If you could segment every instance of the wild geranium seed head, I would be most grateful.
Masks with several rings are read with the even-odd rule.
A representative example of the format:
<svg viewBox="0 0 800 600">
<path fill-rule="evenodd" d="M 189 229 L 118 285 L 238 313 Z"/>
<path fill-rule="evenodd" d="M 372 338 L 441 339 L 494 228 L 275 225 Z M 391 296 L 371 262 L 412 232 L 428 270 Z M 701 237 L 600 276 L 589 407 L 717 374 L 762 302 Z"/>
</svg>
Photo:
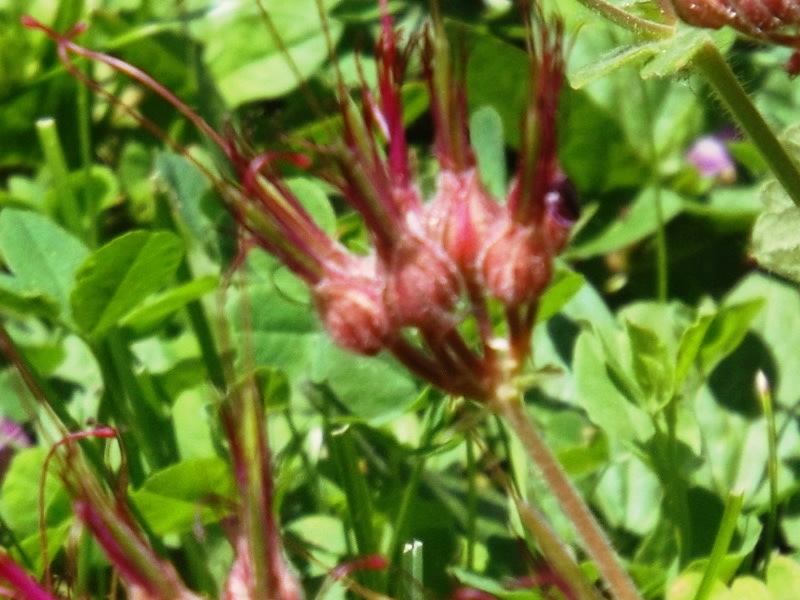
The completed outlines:
<svg viewBox="0 0 800 600">
<path fill-rule="evenodd" d="M 391 331 L 390 319 L 384 297 L 386 284 L 384 274 L 380 265 L 372 255 L 367 257 L 353 257 L 347 261 L 347 265 L 330 272 L 312 287 L 315 305 L 326 331 L 339 346 L 358 354 L 373 355 L 382 350 Z"/>
<path fill-rule="evenodd" d="M 342 130 L 326 144 L 302 144 L 302 153 L 270 150 L 256 155 L 232 135 L 216 132 L 175 95 L 139 69 L 110 56 L 91 51 L 44 26 L 28 22 L 57 40 L 60 58 L 80 77 L 69 61 L 72 53 L 108 64 L 165 98 L 220 147 L 234 169 L 234 180 L 214 176 L 247 246 L 260 246 L 280 259 L 311 288 L 314 306 L 326 331 L 340 347 L 370 356 L 386 348 L 420 377 L 451 393 L 487 399 L 505 384 L 528 354 L 538 299 L 551 277 L 553 257 L 565 246 L 575 216 L 574 189 L 559 167 L 556 149 L 556 115 L 563 76 L 562 31 L 558 23 L 546 27 L 540 18 L 525 14 L 529 60 L 528 102 L 521 117 L 521 141 L 518 168 L 504 200 L 492 196 L 481 181 L 469 135 L 465 70 L 466 51 L 454 56 L 435 2 L 431 21 L 405 44 L 394 28 L 386 0 L 379 0 L 382 17 L 376 49 L 377 88 L 351 96 L 341 76 L 336 88 Z M 364 256 L 352 252 L 318 226 L 286 183 L 285 164 L 327 181 L 361 217 L 372 246 Z M 433 154 L 440 168 L 430 200 L 425 202 L 413 165 L 404 124 L 402 85 L 411 52 L 420 51 L 423 76 L 428 88 L 433 125 Z M 460 325 L 470 318 L 479 339 L 462 337 Z M 498 327 L 492 306 L 500 302 L 509 323 Z"/>
<path fill-rule="evenodd" d="M 453 311 L 461 292 L 460 278 L 456 266 L 440 245 L 427 239 L 420 233 L 407 233 L 393 251 L 389 268 L 385 300 L 394 326 L 400 328 L 407 326 L 417 327 L 435 335 L 440 335 L 451 329 L 455 323 Z"/>
<path fill-rule="evenodd" d="M 436 192 L 428 207 L 427 218 L 427 227 L 432 240 L 437 240 L 467 280 L 472 284 L 477 268 L 477 259 L 491 227 L 503 213 L 501 207 L 485 188 L 481 181 L 477 169 L 473 167 L 461 172 L 444 170 L 438 175 Z"/>
<path fill-rule="evenodd" d="M 514 308 L 530 302 L 532 298 L 538 298 L 547 286 L 552 274 L 552 257 L 549 250 L 549 242 L 546 238 L 546 230 L 538 227 L 521 225 L 509 220 L 504 223 L 497 223 L 484 249 L 480 260 L 484 285 L 492 295 L 508 307 Z"/>
</svg>

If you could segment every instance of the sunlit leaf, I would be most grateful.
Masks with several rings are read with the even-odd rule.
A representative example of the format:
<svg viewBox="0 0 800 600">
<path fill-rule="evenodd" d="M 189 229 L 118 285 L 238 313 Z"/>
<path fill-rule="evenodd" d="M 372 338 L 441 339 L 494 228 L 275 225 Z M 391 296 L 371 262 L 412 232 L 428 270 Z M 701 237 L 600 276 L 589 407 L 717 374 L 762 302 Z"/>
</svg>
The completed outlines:
<svg viewBox="0 0 800 600">
<path fill-rule="evenodd" d="M 652 188 L 648 188 L 638 195 L 629 208 L 598 235 L 585 241 L 576 241 L 575 245 L 569 249 L 566 254 L 569 259 L 579 259 L 610 252 L 641 240 L 647 236 L 654 234 L 659 225 L 657 201 L 661 203 L 661 214 L 664 225 L 672 219 L 683 209 L 683 202 L 679 196 L 671 191 L 662 189 L 657 193 Z"/>
<path fill-rule="evenodd" d="M 0 252 L 4 261 L 17 280 L 5 286 L 6 292 L 11 295 L 10 302 L 12 306 L 26 296 L 39 303 L 46 312 L 52 300 L 58 308 L 58 313 L 63 322 L 71 323 L 72 319 L 69 297 L 78 268 L 88 254 L 85 245 L 56 224 L 41 215 L 29 211 L 7 208 L 0 213 Z"/>
<path fill-rule="evenodd" d="M 215 78 L 219 90 L 228 105 L 232 107 L 248 102 L 278 97 L 300 85 L 297 74 L 306 79 L 323 64 L 328 54 L 327 34 L 335 45 L 343 29 L 341 23 L 329 14 L 322 23 L 316 0 L 298 0 L 291 2 L 271 0 L 263 4 L 281 40 L 275 40 L 256 3 L 234 3 L 220 4 L 208 12 L 203 20 L 193 23 L 194 32 L 206 40 L 205 60 Z M 324 4 L 328 10 L 337 4 L 337 0 L 327 0 Z"/>
<path fill-rule="evenodd" d="M 772 181 L 761 190 L 761 197 L 765 209 L 756 221 L 753 231 L 751 252 L 763 267 L 800 283 L 800 209 L 792 203 L 779 183 Z"/>
<path fill-rule="evenodd" d="M 140 304 L 146 297 L 162 288 L 172 277 L 183 255 L 183 248 L 180 239 L 170 232 L 151 232 L 139 231 L 127 234 L 113 240 L 90 255 L 81 266 L 76 276 L 76 285 L 70 299 L 77 323 L 86 334 L 98 335 L 119 324 L 119 320 Z"/>
</svg>

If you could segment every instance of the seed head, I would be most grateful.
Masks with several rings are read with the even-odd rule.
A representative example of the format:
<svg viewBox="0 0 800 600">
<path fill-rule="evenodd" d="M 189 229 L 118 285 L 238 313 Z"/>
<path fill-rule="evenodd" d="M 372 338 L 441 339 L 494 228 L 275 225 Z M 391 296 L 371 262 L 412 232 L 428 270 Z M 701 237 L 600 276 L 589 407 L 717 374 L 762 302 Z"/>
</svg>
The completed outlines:
<svg viewBox="0 0 800 600">
<path fill-rule="evenodd" d="M 406 235 L 393 251 L 389 268 L 385 301 L 390 313 L 394 327 L 399 328 L 406 326 L 417 327 L 438 336 L 452 328 L 455 323 L 453 312 L 461 290 L 458 272 L 455 264 L 439 244 L 428 240 L 419 234 Z"/>
<path fill-rule="evenodd" d="M 504 223 L 498 223 L 493 234 L 484 248 L 480 261 L 483 280 L 487 289 L 506 306 L 514 308 L 537 299 L 542 293 L 550 279 L 552 271 L 549 243 L 545 236 L 545 230 L 537 227 L 523 226 L 509 220 Z"/>
<path fill-rule="evenodd" d="M 412 371 L 447 392 L 485 399 L 514 375 L 504 364 L 521 365 L 528 352 L 538 299 L 551 277 L 553 257 L 563 248 L 576 215 L 573 188 L 558 165 L 556 119 L 564 69 L 561 25 L 544 25 L 539 15 L 523 14 L 528 35 L 528 100 L 520 120 L 521 141 L 517 171 L 504 198 L 493 198 L 481 181 L 469 135 L 465 68 L 452 53 L 439 12 L 406 44 L 393 26 L 386 0 L 380 0 L 381 26 L 376 48 L 377 86 L 373 91 L 366 86 L 354 98 L 340 77 L 336 90 L 342 130 L 330 142 L 255 153 L 235 135 L 218 133 L 171 92 L 135 66 L 77 45 L 72 38 L 30 21 L 58 42 L 60 58 L 80 77 L 70 62 L 71 53 L 100 61 L 132 77 L 173 104 L 224 152 L 235 178 L 218 178 L 227 206 L 240 228 L 245 247 L 259 246 L 276 256 L 309 286 L 321 324 L 338 345 L 366 356 L 387 349 Z M 318 226 L 286 182 L 285 164 L 326 180 L 360 217 L 372 246 L 365 255 L 352 252 Z M 440 168 L 432 198 L 426 204 L 408 145 L 404 121 L 402 85 L 411 52 L 419 51 L 433 119 L 433 154 Z M 472 320 L 478 339 L 462 335 L 462 322 Z M 494 315 L 505 314 L 509 323 L 499 327 Z M 498 302 L 506 312 L 491 309 Z M 498 334 L 508 337 L 498 344 Z"/>
<path fill-rule="evenodd" d="M 313 286 L 312 290 L 316 307 L 326 331 L 338 345 L 353 352 L 366 355 L 374 355 L 383 348 L 391 330 L 390 321 L 384 298 L 385 282 L 378 263 L 373 255 L 369 257 L 354 257 L 348 260 L 345 268 L 333 270 Z"/>
</svg>

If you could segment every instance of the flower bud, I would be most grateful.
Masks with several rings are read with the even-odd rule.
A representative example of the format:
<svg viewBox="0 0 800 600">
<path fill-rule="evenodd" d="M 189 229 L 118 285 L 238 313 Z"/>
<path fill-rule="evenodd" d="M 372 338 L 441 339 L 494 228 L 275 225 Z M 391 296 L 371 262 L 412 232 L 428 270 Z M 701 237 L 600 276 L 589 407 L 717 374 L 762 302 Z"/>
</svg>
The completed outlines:
<svg viewBox="0 0 800 600">
<path fill-rule="evenodd" d="M 476 260 L 490 227 L 500 214 L 501 208 L 483 187 L 476 169 L 471 168 L 461 172 L 442 171 L 437 178 L 438 185 L 436 194 L 429 206 L 427 217 L 427 227 L 431 237 L 439 242 L 460 271 L 468 277 L 476 270 Z"/>
<path fill-rule="evenodd" d="M 509 307 L 514 307 L 537 298 L 545 288 L 551 276 L 551 257 L 546 240 L 538 228 L 530 226 L 523 226 L 508 220 L 505 224 L 499 223 L 496 234 L 491 237 L 482 254 L 481 263 L 484 284 L 491 294 Z"/>
<path fill-rule="evenodd" d="M 390 323 L 384 303 L 383 296 L 384 282 L 375 273 L 374 259 L 370 256 L 362 261 L 354 260 L 351 268 L 331 272 L 320 280 L 313 288 L 316 307 L 326 331 L 338 345 L 353 352 L 365 355 L 374 355 L 382 349 L 390 331 Z"/>
<path fill-rule="evenodd" d="M 458 299 L 460 288 L 460 281 L 455 265 L 441 246 L 409 232 L 393 251 L 389 268 L 389 276 L 386 292 L 386 303 L 395 327 L 415 326 L 428 331 L 441 331 L 452 326 L 452 311 Z"/>
</svg>

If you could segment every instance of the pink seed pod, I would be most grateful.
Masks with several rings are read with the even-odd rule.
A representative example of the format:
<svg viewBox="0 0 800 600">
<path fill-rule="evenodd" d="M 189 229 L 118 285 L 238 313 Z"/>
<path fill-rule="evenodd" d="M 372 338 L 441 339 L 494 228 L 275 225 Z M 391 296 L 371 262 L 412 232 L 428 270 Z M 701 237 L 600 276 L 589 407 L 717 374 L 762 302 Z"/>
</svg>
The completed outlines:
<svg viewBox="0 0 800 600">
<path fill-rule="evenodd" d="M 476 260 L 486 238 L 487 233 L 500 214 L 501 208 L 484 188 L 476 169 L 473 167 L 461 172 L 443 171 L 438 175 L 436 194 L 429 204 L 426 216 L 426 227 L 432 239 L 438 241 L 458 268 L 466 277 L 470 277 L 476 270 Z"/>
<path fill-rule="evenodd" d="M 339 346 L 356 353 L 366 355 L 374 355 L 382 349 L 390 333 L 390 320 L 384 302 L 384 280 L 377 274 L 375 257 L 365 257 L 350 259 L 348 269 L 332 271 L 313 286 L 312 291 L 319 316 L 327 332 Z"/>
<path fill-rule="evenodd" d="M 390 261 L 385 300 L 394 327 L 415 326 L 434 334 L 440 334 L 450 330 L 454 324 L 455 320 L 453 309 L 457 302 L 462 287 L 456 266 L 441 246 L 429 240 L 424 239 L 418 234 L 409 232 L 393 250 Z"/>
<path fill-rule="evenodd" d="M 492 295 L 509 307 L 515 307 L 534 300 L 540 296 L 550 279 L 552 272 L 551 257 L 548 243 L 541 229 L 534 226 L 524 226 L 508 220 L 505 224 L 500 224 L 483 251 L 481 259 L 482 273 L 484 284 L 490 291 Z"/>
</svg>

